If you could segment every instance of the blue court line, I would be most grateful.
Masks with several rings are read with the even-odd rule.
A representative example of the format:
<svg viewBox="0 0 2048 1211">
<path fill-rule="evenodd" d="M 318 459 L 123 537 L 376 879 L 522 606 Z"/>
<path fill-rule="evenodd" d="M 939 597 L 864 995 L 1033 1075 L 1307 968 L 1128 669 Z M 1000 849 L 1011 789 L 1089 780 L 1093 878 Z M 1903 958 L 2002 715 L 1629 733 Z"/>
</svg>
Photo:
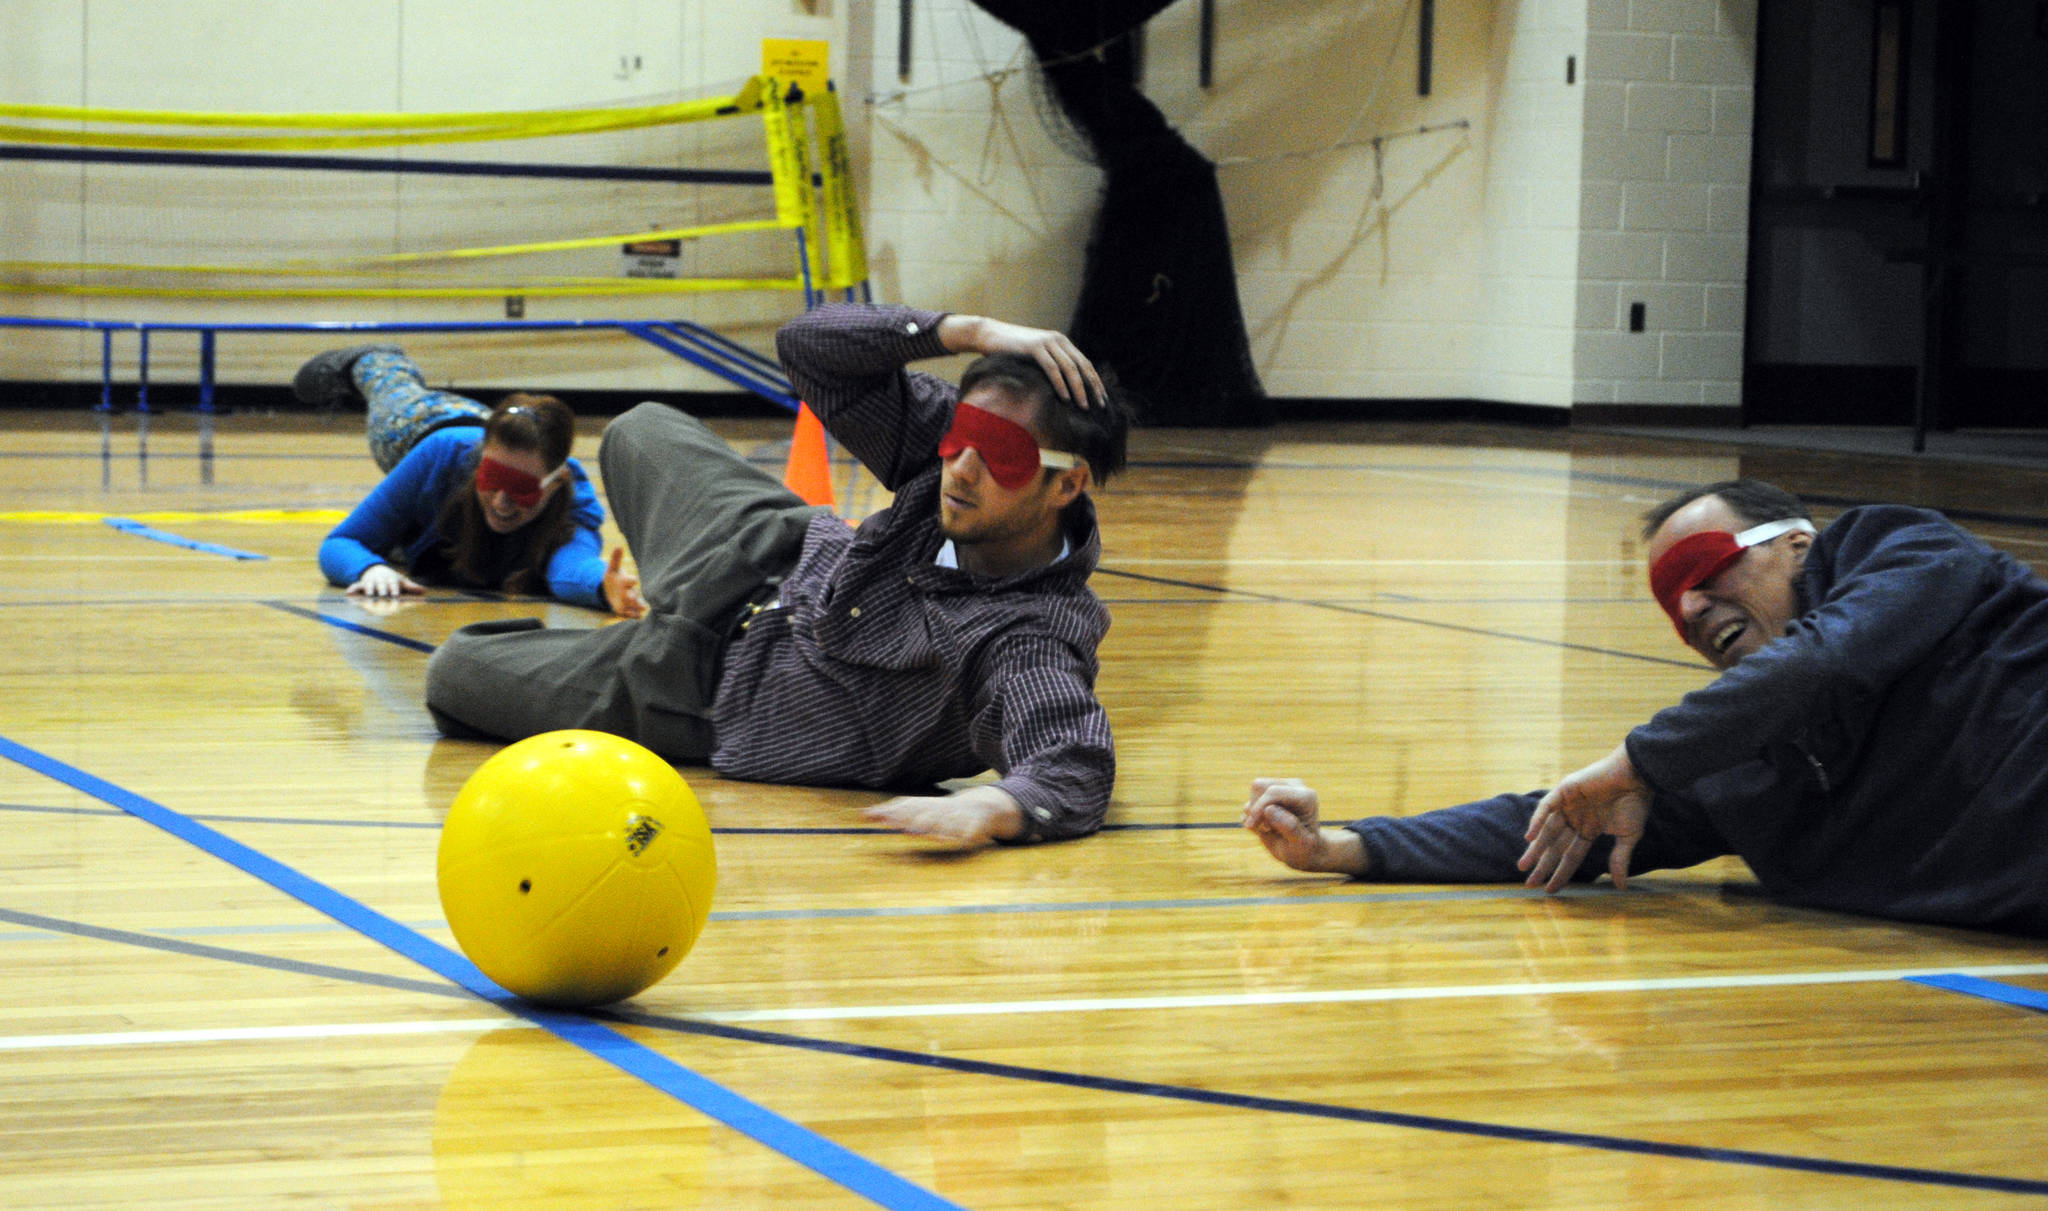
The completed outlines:
<svg viewBox="0 0 2048 1211">
<path fill-rule="evenodd" d="M 1937 975 L 1906 977 L 1909 982 L 1999 1002 L 2048 1014 L 2048 994 L 2021 986 L 2002 983 L 1956 973 L 1946 973 Z"/>
<path fill-rule="evenodd" d="M 1166 585 L 1267 604 L 1300 606 L 1493 638 L 1583 652 L 1700 671 L 1710 671 L 1708 665 L 1590 645 L 1540 638 L 1487 628 L 1411 617 L 1352 605 L 1340 601 L 1290 597 L 1120 570 L 1098 565 L 1096 573 Z M 435 646 L 279 601 L 265 601 L 273 608 L 429 653 Z"/>
<path fill-rule="evenodd" d="M 496 985 L 464 957 L 281 863 L 175 811 L 0 736 L 0 756 L 131 813 L 233 865 L 503 1009 L 537 1025 L 876 1204 L 896 1210 L 958 1207 L 843 1147 L 708 1080 L 594 1019 L 528 1004 Z"/>
<path fill-rule="evenodd" d="M 194 812 L 192 819 L 212 823 L 237 823 L 292 826 L 434 830 L 441 828 L 440 821 L 392 821 L 263 816 Z M 775 827 L 733 826 L 712 828 L 713 835 L 809 836 L 830 835 L 896 835 L 900 831 L 878 826 L 805 826 Z M 1101 832 L 1201 831 L 1231 830 L 1243 827 L 1236 821 L 1168 823 L 1115 823 L 1102 825 Z M 0 811 L 42 814 L 124 817 L 129 814 L 116 809 L 0 803 Z"/>
<path fill-rule="evenodd" d="M 711 829 L 715 835 L 796 836 L 845 835 L 900 835 L 900 830 L 873 826 L 724 826 Z M 1203 822 L 1153 823 L 1108 823 L 1100 827 L 1099 832 L 1201 831 L 1239 829 L 1243 827 L 1239 821 L 1207 821 Z"/>
<path fill-rule="evenodd" d="M 215 554 L 242 561 L 267 561 L 269 556 L 258 553 L 250 552 L 188 538 L 157 529 L 131 519 L 118 517 L 102 518 L 104 524 L 117 530 L 154 541 L 205 553 Z"/>
<path fill-rule="evenodd" d="M 959 1058 L 625 1010 L 599 1010 L 594 1017 L 650 1029 L 732 1040 L 995 1078 L 1051 1084 L 1098 1092 L 1171 1099 L 1233 1109 L 1297 1115 L 1534 1144 L 1550 1144 L 1679 1159 L 2015 1193 L 2048 1194 L 2048 1182 L 1804 1157 L 1742 1149 L 1713 1148 L 1579 1132 L 1567 1132 L 1227 1092 Z M 0 918 L 43 929 L 285 971 L 448 996 L 465 996 L 462 990 L 445 985 L 395 981 L 379 974 L 317 964 L 301 964 L 249 952 L 177 943 L 153 936 L 89 926 L 0 909 Z"/>
<path fill-rule="evenodd" d="M 1607 885 L 1570 887 L 1553 895 L 1516 884 L 1449 890 L 1217 897 L 1171 899 L 1028 902 L 1004 902 L 979 904 L 714 911 L 712 920 L 743 921 L 853 919 L 982 915 L 1020 915 L 1077 912 L 1184 910 L 1343 904 L 1422 903 L 1600 897 L 1635 894 L 1635 890 L 1649 891 L 1648 885 L 1622 893 Z"/>
<path fill-rule="evenodd" d="M 1327 463 L 1227 458 L 1193 460 L 1128 460 L 1129 468 L 1236 471 L 1323 471 L 1450 474 L 1493 474 L 1652 489 L 1674 493 L 1701 486 L 1696 482 L 1572 468 L 1555 468 L 1493 463 L 1458 465 L 1386 463 Z M 2002 512 L 1965 507 L 1928 506 L 1953 519 L 2007 524 L 2023 528 L 2048 528 L 2048 516 Z M 1876 503 L 1915 503 L 1799 491 L 1794 493 L 1806 504 L 1845 509 Z M 1762 452 L 1796 456 L 1807 451 L 1791 447 L 1744 447 L 1742 454 Z"/>
<path fill-rule="evenodd" d="M 1388 621 L 1393 621 L 1490 638 L 1503 639 L 1559 649 L 1577 651 L 1706 672 L 1711 670 L 1707 665 L 1693 661 L 1684 661 L 1615 649 L 1524 635 L 1488 628 L 1419 618 L 1330 601 L 1308 598 L 1296 598 L 1236 588 L 1120 570 L 1098 565 L 1096 573 L 1272 603 L 1296 605 Z"/>
<path fill-rule="evenodd" d="M 441 828 L 439 821 L 393 821 L 293 818 L 209 813 L 204 814 L 194 813 L 190 819 L 212 823 L 234 823 L 355 828 L 379 828 L 424 830 Z M 94 808 L 16 804 L 0 804 L 0 811 L 28 813 L 123 818 L 130 818 L 130 813 L 111 808 Z"/>
<path fill-rule="evenodd" d="M 1653 489 L 1674 493 L 1698 486 L 1695 482 L 1575 469 L 1489 464 L 1454 466 L 1434 464 L 1322 463 L 1233 459 L 1133 459 L 1126 464 L 1131 468 L 1231 471 L 1349 471 L 1450 474 L 1494 474 Z M 1993 523 L 2033 529 L 2048 528 L 2048 516 L 2007 512 L 1962 506 L 1931 506 L 1953 520 Z M 291 453 L 221 453 L 214 456 L 217 460 L 280 461 L 359 461 L 359 455 Z M 1843 509 L 1878 503 L 1871 498 L 1803 492 L 1795 493 L 1809 505 Z M 0 458 L 102 460 L 99 452 L 0 451 Z M 747 461 L 766 466 L 780 466 L 782 460 L 771 453 L 746 455 Z M 199 458 L 196 454 L 172 451 L 151 452 L 151 457 L 170 460 Z M 1214 491 L 1166 492 L 1148 489 L 1148 494 L 1217 495 Z M 1801 449 L 1771 447 L 1764 452 L 1798 455 Z M 834 466 L 847 466 L 855 460 L 835 455 Z M 1758 448 L 1744 446 L 1743 453 L 1756 453 Z"/>
<path fill-rule="evenodd" d="M 437 981 L 423 981 L 325 964 L 288 960 L 251 952 L 179 940 L 167 936 L 107 928 L 0 907 L 0 921 L 48 933 L 59 933 L 218 961 L 408 991 L 469 998 L 469 991 Z"/>
<path fill-rule="evenodd" d="M 1170 1099 L 1230 1109 L 1264 1111 L 1531 1144 L 1549 1144 L 1631 1154 L 1910 1183 L 2029 1194 L 2048 1194 L 2048 1181 L 1825 1159 L 1742 1149 L 1670 1143 L 1619 1136 L 1528 1127 L 1261 1096 L 950 1057 L 865 1044 L 855 1044 L 674 1017 L 610 1010 L 597 1016 L 632 1024 L 724 1038 L 925 1067 L 967 1074 L 1066 1086 L 1091 1091 Z"/>
<path fill-rule="evenodd" d="M 330 626 L 394 644 L 430 655 L 436 649 L 436 645 L 277 600 L 266 600 L 262 604 L 287 613 L 317 621 Z"/>
</svg>

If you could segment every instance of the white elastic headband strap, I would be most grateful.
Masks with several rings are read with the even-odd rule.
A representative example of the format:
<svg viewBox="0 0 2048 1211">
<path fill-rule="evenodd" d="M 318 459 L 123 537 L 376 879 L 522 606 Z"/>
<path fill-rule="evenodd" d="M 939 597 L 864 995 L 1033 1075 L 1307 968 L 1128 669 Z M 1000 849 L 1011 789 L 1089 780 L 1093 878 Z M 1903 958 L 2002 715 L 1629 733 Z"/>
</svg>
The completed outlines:
<svg viewBox="0 0 2048 1211">
<path fill-rule="evenodd" d="M 1788 518 L 1765 523 L 1735 534 L 1734 538 L 1738 547 L 1746 549 L 1769 541 L 1790 532 L 1803 532 L 1809 534 L 1817 534 L 1815 527 L 1805 518 Z"/>
</svg>

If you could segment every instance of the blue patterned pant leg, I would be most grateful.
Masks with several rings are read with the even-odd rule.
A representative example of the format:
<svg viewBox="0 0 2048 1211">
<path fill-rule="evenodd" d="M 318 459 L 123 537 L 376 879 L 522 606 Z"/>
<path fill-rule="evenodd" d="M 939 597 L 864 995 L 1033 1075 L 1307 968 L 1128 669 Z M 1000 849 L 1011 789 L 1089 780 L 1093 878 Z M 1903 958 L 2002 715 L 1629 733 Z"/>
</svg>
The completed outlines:
<svg viewBox="0 0 2048 1211">
<path fill-rule="evenodd" d="M 388 473 L 423 436 L 435 429 L 468 420 L 480 425 L 489 417 L 491 409 L 471 399 L 448 392 L 429 389 L 417 364 L 402 353 L 368 352 L 357 358 L 350 370 L 354 381 L 367 403 L 367 430 L 370 449 L 380 470 Z"/>
</svg>

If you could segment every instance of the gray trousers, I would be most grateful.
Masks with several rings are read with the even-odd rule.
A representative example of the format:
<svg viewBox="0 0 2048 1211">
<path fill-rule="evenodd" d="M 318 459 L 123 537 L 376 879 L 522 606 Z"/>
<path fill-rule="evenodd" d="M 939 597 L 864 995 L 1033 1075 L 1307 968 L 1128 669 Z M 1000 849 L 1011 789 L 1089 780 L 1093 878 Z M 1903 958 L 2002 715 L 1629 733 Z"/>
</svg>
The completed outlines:
<svg viewBox="0 0 2048 1211">
<path fill-rule="evenodd" d="M 649 402 L 612 421 L 603 435 L 599 459 L 605 493 L 640 573 L 648 614 L 595 629 L 545 628 L 536 618 L 475 624 L 451 634 L 428 661 L 426 702 L 443 733 L 515 740 L 565 727 L 598 730 L 635 740 L 672 762 L 702 763 L 714 748 L 710 713 L 719 678 L 722 651 L 740 609 L 795 567 L 809 522 L 830 509 L 811 506 L 740 455 L 699 421 L 667 405 Z"/>
</svg>

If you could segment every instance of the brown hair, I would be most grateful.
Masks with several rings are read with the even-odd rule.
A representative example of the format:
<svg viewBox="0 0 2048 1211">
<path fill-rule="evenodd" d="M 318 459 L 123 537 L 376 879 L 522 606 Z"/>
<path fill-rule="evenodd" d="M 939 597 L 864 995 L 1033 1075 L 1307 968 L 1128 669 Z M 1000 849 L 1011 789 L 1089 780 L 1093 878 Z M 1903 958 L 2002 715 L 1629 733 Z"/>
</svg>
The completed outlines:
<svg viewBox="0 0 2048 1211">
<path fill-rule="evenodd" d="M 1100 487 L 1125 466 L 1128 430 L 1133 422 L 1133 410 L 1119 389 L 1114 374 L 1105 366 L 1099 374 L 1106 391 L 1106 399 L 1085 409 L 1061 401 L 1045 371 L 1029 356 L 999 352 L 979 357 L 964 370 L 957 390 L 962 397 L 980 385 L 993 386 L 1033 404 L 1038 427 L 1052 449 L 1077 454 L 1089 464 L 1093 485 Z"/>
<path fill-rule="evenodd" d="M 574 493 L 568 485 L 554 492 L 538 514 L 513 535 L 499 536 L 488 527 L 474 484 L 473 470 L 443 504 L 438 521 L 452 572 L 463 581 L 516 593 L 546 593 L 546 568 L 554 553 L 573 536 L 574 522 L 570 515 Z M 487 418 L 478 451 L 488 442 L 510 450 L 537 453 L 551 473 L 566 463 L 574 441 L 575 417 L 567 405 L 553 396 L 517 392 L 506 396 Z M 483 558 L 487 550 L 509 538 L 522 542 L 524 548 L 496 587 L 486 582 L 490 562 Z"/>
<path fill-rule="evenodd" d="M 1751 526 L 1782 519 L 1801 518 L 1812 521 L 1811 513 L 1797 497 L 1776 485 L 1757 479 L 1744 478 L 1722 481 L 1691 489 L 1663 501 L 1645 513 L 1642 534 L 1645 539 L 1651 538 L 1664 523 L 1682 507 L 1708 496 L 1717 496 L 1747 525 Z"/>
</svg>

